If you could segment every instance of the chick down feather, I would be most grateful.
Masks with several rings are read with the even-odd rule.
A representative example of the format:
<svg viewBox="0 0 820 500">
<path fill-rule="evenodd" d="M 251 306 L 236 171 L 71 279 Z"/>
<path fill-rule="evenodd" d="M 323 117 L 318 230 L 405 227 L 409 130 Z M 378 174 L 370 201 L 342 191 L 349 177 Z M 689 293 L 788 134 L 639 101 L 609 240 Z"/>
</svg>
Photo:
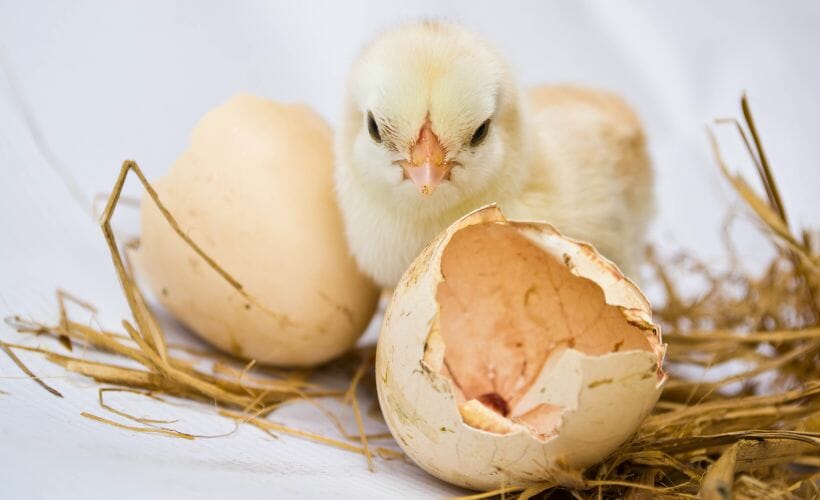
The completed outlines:
<svg viewBox="0 0 820 500">
<path fill-rule="evenodd" d="M 504 60 L 494 48 L 462 27 L 450 24 L 426 22 L 408 25 L 383 34 L 366 47 L 351 72 L 342 123 L 336 139 L 336 191 L 352 253 L 361 269 L 386 289 L 394 287 L 410 263 L 427 243 L 463 214 L 495 201 L 510 218 L 547 221 L 571 237 L 590 242 L 631 277 L 640 261 L 645 232 L 652 210 L 652 171 L 641 126 L 634 112 L 614 94 L 570 86 L 541 86 L 522 93 Z M 448 166 L 447 178 L 430 194 L 422 194 L 403 171 L 424 126 L 430 127 Z M 472 138 L 486 120 L 490 128 L 478 145 Z"/>
</svg>

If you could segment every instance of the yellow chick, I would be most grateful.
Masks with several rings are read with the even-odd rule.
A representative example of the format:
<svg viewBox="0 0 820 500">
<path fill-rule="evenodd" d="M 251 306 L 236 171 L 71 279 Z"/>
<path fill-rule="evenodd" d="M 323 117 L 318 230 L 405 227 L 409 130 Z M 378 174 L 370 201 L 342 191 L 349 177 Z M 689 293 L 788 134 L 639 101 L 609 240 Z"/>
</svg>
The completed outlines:
<svg viewBox="0 0 820 500">
<path fill-rule="evenodd" d="M 404 26 L 384 34 L 367 46 L 352 68 L 343 118 L 336 139 L 336 189 L 351 251 L 362 270 L 384 288 L 392 288 L 424 246 L 451 223 L 473 209 L 495 201 L 509 218 L 547 221 L 571 237 L 588 241 L 630 275 L 636 271 L 652 206 L 652 174 L 639 121 L 629 107 L 613 94 L 572 87 L 538 87 L 525 94 L 520 90 L 501 55 L 479 37 L 456 25 L 432 21 Z"/>
</svg>

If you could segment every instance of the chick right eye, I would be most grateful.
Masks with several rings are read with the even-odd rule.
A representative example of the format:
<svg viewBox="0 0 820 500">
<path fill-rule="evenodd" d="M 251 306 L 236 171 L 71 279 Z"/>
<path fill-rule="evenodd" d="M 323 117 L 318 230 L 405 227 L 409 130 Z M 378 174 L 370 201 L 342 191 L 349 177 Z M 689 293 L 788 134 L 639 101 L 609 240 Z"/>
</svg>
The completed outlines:
<svg viewBox="0 0 820 500">
<path fill-rule="evenodd" d="M 383 142 L 382 141 L 378 125 L 372 113 L 373 112 L 368 111 L 367 118 L 368 126 L 368 130 L 371 137 L 375 142 L 379 143 Z"/>
<path fill-rule="evenodd" d="M 474 147 L 479 145 L 486 137 L 488 133 L 491 119 L 487 119 L 476 129 L 470 141 L 470 145 Z"/>
</svg>

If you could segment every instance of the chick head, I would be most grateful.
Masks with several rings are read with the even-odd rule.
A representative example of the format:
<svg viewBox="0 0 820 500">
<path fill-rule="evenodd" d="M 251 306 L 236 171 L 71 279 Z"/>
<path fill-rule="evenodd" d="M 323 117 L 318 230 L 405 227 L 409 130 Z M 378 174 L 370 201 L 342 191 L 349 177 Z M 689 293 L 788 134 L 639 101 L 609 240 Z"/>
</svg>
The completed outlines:
<svg viewBox="0 0 820 500">
<path fill-rule="evenodd" d="M 480 38 L 458 26 L 433 21 L 405 26 L 383 34 L 366 47 L 351 72 L 347 105 L 337 144 L 340 159 L 358 184 L 388 202 L 426 214 L 442 211 L 490 190 L 513 189 L 524 163 L 521 158 L 524 141 L 522 137 L 523 119 L 519 93 L 506 64 L 495 50 Z"/>
</svg>

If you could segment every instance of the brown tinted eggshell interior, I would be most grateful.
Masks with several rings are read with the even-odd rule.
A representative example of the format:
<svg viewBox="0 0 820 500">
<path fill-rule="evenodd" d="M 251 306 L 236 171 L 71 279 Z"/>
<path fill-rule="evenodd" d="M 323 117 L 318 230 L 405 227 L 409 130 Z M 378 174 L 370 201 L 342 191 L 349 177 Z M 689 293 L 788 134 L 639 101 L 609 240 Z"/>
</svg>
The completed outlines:
<svg viewBox="0 0 820 500">
<path fill-rule="evenodd" d="M 437 289 L 437 301 L 439 305 L 439 334 L 444 345 L 444 363 L 441 373 L 451 380 L 458 404 L 475 399 L 488 409 L 513 421 L 525 423 L 543 437 L 552 433 L 560 423 L 561 407 L 544 404 L 531 408 L 515 408 L 517 404 L 528 391 L 549 358 L 569 348 L 594 356 L 620 351 L 653 349 L 644 331 L 628 322 L 621 309 L 607 304 L 601 287 L 593 281 L 572 274 L 569 261 L 562 261 L 546 252 L 507 222 L 494 222 L 468 226 L 454 233 L 441 257 L 442 280 Z"/>
</svg>

